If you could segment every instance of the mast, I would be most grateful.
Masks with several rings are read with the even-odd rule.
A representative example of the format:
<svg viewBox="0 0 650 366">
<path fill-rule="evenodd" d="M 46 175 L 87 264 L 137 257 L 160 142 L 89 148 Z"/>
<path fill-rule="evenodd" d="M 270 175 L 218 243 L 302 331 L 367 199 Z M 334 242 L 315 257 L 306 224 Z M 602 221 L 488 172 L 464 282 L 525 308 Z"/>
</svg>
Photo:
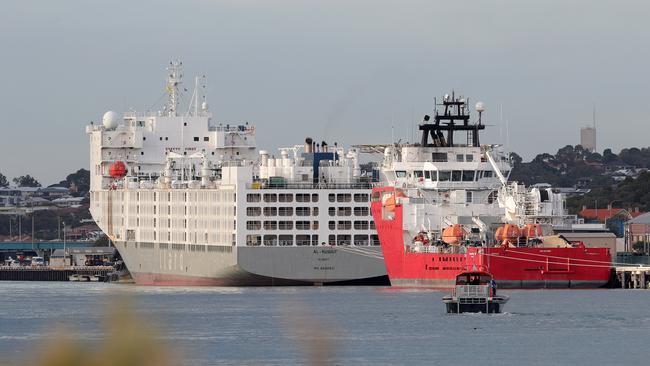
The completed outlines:
<svg viewBox="0 0 650 366">
<path fill-rule="evenodd" d="M 470 124 L 470 115 L 467 106 L 467 100 L 462 97 L 458 97 L 452 92 L 452 96 L 444 95 L 442 103 L 438 103 L 434 98 L 434 119 L 433 123 L 429 123 L 430 117 L 425 114 L 423 122 L 418 129 L 422 131 L 421 140 L 421 146 L 426 147 L 454 147 L 454 132 L 461 131 L 467 132 L 467 146 L 480 147 L 479 131 L 484 129 L 485 125 L 482 122 L 482 114 L 484 107 L 482 103 L 478 103 L 476 108 L 479 113 L 479 119 L 475 124 Z M 443 112 L 439 114 L 439 106 Z"/>
<path fill-rule="evenodd" d="M 166 90 L 169 96 L 168 104 L 166 107 L 169 116 L 177 116 L 178 111 L 179 99 L 179 87 L 182 82 L 182 73 L 181 75 L 182 62 L 178 61 L 172 61 L 167 69 L 169 73 L 167 79 Z"/>
</svg>

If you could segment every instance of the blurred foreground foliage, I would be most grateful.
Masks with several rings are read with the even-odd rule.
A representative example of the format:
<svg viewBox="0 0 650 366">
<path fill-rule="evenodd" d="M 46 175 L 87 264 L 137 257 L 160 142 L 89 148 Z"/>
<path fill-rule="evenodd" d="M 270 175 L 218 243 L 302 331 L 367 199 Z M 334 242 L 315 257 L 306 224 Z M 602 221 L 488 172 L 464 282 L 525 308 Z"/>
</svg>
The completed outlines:
<svg viewBox="0 0 650 366">
<path fill-rule="evenodd" d="M 35 355 L 26 360 L 8 365 L 56 366 L 162 366 L 177 364 L 178 359 L 172 358 L 172 353 L 167 346 L 159 337 L 159 332 L 153 327 L 151 323 L 144 320 L 134 312 L 124 298 L 120 298 L 119 302 L 114 302 L 109 308 L 107 317 L 103 325 L 105 336 L 101 341 L 93 342 L 76 339 L 71 336 L 72 332 L 65 328 L 58 328 L 41 346 L 36 348 Z"/>
</svg>

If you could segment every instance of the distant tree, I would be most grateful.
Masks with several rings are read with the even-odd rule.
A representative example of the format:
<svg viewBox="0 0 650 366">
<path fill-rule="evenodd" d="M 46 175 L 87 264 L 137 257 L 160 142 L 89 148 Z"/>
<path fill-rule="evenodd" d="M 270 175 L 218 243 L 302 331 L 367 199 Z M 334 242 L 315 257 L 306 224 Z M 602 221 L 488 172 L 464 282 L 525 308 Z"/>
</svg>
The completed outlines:
<svg viewBox="0 0 650 366">
<path fill-rule="evenodd" d="M 521 156 L 514 152 L 511 152 L 510 154 L 510 158 L 514 167 L 515 167 L 522 163 L 523 162 L 523 158 Z"/>
<path fill-rule="evenodd" d="M 68 175 L 65 180 L 61 181 L 58 185 L 66 187 L 70 187 L 74 184 L 77 188 L 78 194 L 83 194 L 89 190 L 90 182 L 90 174 L 89 170 L 84 169 L 80 169 L 74 173 Z"/>
<path fill-rule="evenodd" d="M 609 148 L 603 151 L 603 157 L 602 162 L 605 164 L 611 164 L 616 162 L 617 160 L 618 162 L 618 156 L 612 152 L 613 151 Z"/>
<path fill-rule="evenodd" d="M 9 183 L 7 179 L 6 176 L 4 176 L 1 172 L 0 175 L 0 187 L 6 187 L 10 184 Z"/>
<path fill-rule="evenodd" d="M 591 153 L 587 154 L 586 159 L 587 161 L 592 162 L 602 162 L 603 160 L 603 158 L 599 153 L 595 152 L 593 153 Z"/>
<path fill-rule="evenodd" d="M 41 184 L 33 177 L 29 175 L 25 175 L 23 176 L 17 177 L 13 179 L 13 181 L 17 186 L 22 187 L 41 187 Z"/>
</svg>

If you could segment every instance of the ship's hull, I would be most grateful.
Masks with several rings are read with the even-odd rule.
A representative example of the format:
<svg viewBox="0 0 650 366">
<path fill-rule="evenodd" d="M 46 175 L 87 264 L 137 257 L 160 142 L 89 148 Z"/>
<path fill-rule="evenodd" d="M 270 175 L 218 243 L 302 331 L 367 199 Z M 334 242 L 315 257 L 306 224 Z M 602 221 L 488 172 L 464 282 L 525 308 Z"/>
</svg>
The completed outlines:
<svg viewBox="0 0 650 366">
<path fill-rule="evenodd" d="M 278 247 L 197 246 L 163 245 L 150 243 L 118 242 L 116 246 L 137 284 L 145 285 L 218 286 L 252 286 L 338 284 L 346 283 L 363 284 L 388 284 L 384 263 L 379 247 L 332 246 Z"/>
<path fill-rule="evenodd" d="M 375 220 L 388 275 L 392 286 L 405 287 L 417 287 L 450 288 L 454 286 L 456 276 L 462 272 L 475 269 L 490 272 L 498 283 L 499 288 L 595 288 L 604 286 L 608 283 L 611 273 L 611 255 L 608 248 L 553 248 L 531 247 L 512 248 L 498 247 L 489 248 L 469 247 L 464 254 L 455 254 L 420 252 L 409 252 L 405 246 L 402 219 L 402 205 L 395 206 L 389 218 L 382 212 L 382 202 L 372 202 L 372 213 Z"/>
</svg>

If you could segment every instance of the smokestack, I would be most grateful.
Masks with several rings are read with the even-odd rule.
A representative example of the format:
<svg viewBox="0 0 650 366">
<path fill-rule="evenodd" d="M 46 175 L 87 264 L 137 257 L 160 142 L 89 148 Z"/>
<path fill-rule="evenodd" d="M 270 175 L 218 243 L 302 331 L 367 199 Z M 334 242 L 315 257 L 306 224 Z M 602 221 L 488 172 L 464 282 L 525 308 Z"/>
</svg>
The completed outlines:
<svg viewBox="0 0 650 366">
<path fill-rule="evenodd" d="M 305 147 L 305 153 L 313 153 L 313 139 L 309 137 L 308 136 L 305 140 L 305 144 L 304 149 Z"/>
<path fill-rule="evenodd" d="M 327 143 L 324 141 L 323 140 L 321 144 L 322 148 L 323 153 L 324 152 L 328 152 L 328 148 L 327 150 L 328 146 Z"/>
</svg>

